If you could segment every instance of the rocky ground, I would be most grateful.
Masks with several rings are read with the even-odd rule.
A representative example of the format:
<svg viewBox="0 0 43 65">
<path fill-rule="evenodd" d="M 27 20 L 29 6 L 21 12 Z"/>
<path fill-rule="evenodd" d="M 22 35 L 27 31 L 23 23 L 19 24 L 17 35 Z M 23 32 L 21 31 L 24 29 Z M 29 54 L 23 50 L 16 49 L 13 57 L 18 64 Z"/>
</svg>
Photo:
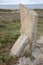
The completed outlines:
<svg viewBox="0 0 43 65">
<path fill-rule="evenodd" d="M 32 51 L 32 55 L 34 57 L 34 59 L 31 59 L 31 57 L 28 56 L 27 58 L 26 56 L 21 57 L 17 58 L 15 57 L 15 59 L 14 59 L 14 57 L 10 58 L 9 61 L 7 61 L 7 65 L 9 64 L 9 65 L 43 65 L 43 36 L 42 37 L 40 37 L 40 39 L 37 41 L 37 43 L 35 44 L 35 47 L 34 50 Z M 42 46 L 41 46 L 42 43 Z M 16 60 L 15 59 L 16 59 Z"/>
<path fill-rule="evenodd" d="M 17 64 L 15 65 L 43 65 L 43 36 L 41 37 L 40 38 L 37 42 L 36 40 L 36 42 L 34 50 L 32 52 L 32 56 L 36 59 L 31 59 L 30 57 L 26 57 L 24 56 L 20 58 L 19 59 Z"/>
</svg>

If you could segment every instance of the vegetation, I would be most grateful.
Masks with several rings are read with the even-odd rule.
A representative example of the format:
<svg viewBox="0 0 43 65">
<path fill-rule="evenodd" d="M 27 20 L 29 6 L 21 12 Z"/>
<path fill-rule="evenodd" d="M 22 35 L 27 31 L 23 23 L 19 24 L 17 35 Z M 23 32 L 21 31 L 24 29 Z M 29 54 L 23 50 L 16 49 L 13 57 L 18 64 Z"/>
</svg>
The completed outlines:
<svg viewBox="0 0 43 65">
<path fill-rule="evenodd" d="M 16 12 L 20 10 L 18 9 L 12 10 L 8 9 L 0 9 L 0 12 L 11 12 L 15 11 Z"/>
<path fill-rule="evenodd" d="M 0 59 L 2 62 L 6 62 L 4 61 L 8 60 L 8 56 L 5 54 L 8 53 L 9 49 L 10 50 L 9 46 L 10 48 L 12 44 L 13 45 L 14 42 L 16 41 L 20 34 L 20 27 L 21 25 L 19 19 L 18 21 L 12 20 L 14 21 L 6 21 L 8 22 L 4 21 L 0 21 Z M 6 50 L 7 48 L 8 50 L 8 51 Z"/>
<path fill-rule="evenodd" d="M 12 12 L 14 10 L 4 9 L 0 9 L 0 12 Z"/>
<path fill-rule="evenodd" d="M 43 11 L 43 9 L 33 9 L 36 11 Z"/>
<path fill-rule="evenodd" d="M 14 23 L 14 19 L 13 21 L 10 22 L 9 20 L 8 22 L 2 21 L 0 23 L 0 41 L 1 45 L 3 43 L 7 43 L 10 42 L 8 43 L 12 42 L 16 37 L 17 39 L 20 34 L 19 29 L 20 31 L 20 21 L 17 22 L 16 20 Z"/>
<path fill-rule="evenodd" d="M 43 35 L 43 18 L 39 18 L 39 20 L 37 26 L 37 32 L 36 35 L 37 33 L 36 37 L 37 39 L 41 36 Z"/>
</svg>

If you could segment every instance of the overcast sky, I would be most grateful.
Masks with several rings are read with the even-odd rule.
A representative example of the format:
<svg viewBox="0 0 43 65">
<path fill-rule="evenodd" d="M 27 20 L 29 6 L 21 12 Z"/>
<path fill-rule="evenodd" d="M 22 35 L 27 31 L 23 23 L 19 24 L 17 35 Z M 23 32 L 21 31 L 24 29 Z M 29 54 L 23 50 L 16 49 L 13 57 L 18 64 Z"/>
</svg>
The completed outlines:
<svg viewBox="0 0 43 65">
<path fill-rule="evenodd" d="M 22 4 L 20 3 L 25 4 L 43 4 L 43 0 L 0 0 L 0 4 Z"/>
</svg>

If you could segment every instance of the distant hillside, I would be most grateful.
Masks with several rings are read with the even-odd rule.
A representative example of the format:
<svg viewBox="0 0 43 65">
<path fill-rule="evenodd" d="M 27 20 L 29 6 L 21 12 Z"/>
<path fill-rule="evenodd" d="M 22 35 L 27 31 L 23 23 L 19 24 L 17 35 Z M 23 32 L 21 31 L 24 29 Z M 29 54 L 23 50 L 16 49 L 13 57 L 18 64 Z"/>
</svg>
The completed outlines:
<svg viewBox="0 0 43 65">
<path fill-rule="evenodd" d="M 38 14 L 39 17 L 43 17 L 43 9 L 35 9 L 35 10 Z"/>
<path fill-rule="evenodd" d="M 17 9 L 13 10 L 7 9 L 0 9 L 0 12 L 11 12 L 15 11 L 15 12 L 19 10 Z"/>
</svg>

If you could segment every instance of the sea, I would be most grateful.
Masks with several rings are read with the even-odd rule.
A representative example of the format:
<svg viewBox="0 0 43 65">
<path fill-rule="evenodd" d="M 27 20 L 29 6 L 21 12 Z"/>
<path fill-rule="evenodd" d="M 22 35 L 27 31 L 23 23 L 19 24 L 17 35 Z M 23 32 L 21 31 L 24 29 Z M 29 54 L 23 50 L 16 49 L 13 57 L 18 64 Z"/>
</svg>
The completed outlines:
<svg viewBox="0 0 43 65">
<path fill-rule="evenodd" d="M 43 4 L 27 4 L 23 6 L 27 7 L 29 9 L 43 9 Z M 0 5 L 0 9 L 10 9 L 14 10 L 15 9 L 19 9 L 19 5 L 15 5 L 13 4 L 11 5 Z"/>
</svg>

